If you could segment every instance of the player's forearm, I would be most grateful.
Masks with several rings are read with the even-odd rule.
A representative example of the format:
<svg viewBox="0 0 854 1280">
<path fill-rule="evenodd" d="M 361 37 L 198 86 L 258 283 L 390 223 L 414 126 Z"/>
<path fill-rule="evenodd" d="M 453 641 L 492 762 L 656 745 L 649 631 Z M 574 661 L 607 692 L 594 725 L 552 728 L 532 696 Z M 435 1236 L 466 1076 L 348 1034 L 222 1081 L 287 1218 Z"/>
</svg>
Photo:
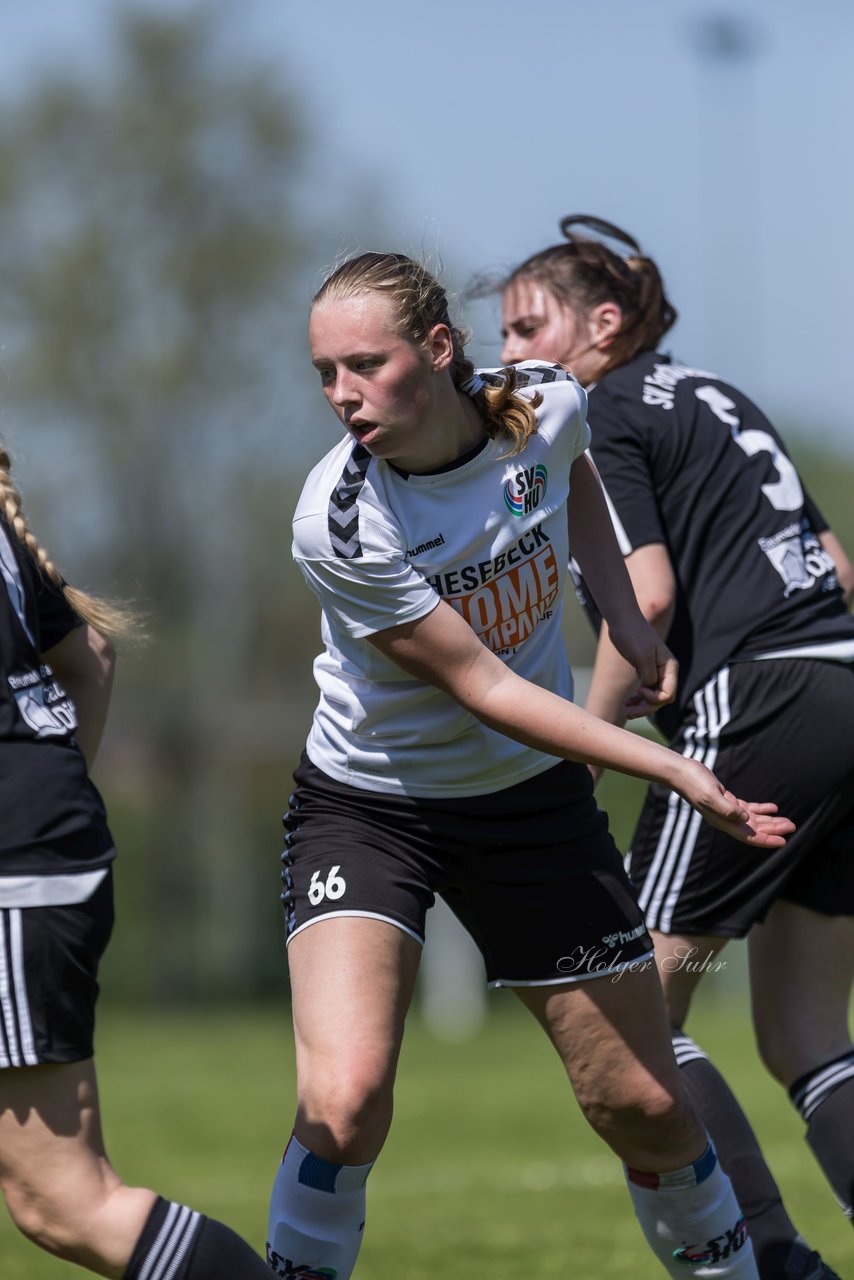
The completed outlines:
<svg viewBox="0 0 854 1280">
<path fill-rule="evenodd" d="M 638 687 L 638 676 L 633 667 L 621 657 L 611 642 L 607 624 L 603 624 L 599 638 L 591 682 L 585 706 L 588 713 L 609 723 L 622 727 L 627 720 L 626 700 Z"/>
<path fill-rule="evenodd" d="M 569 532 L 572 555 L 579 564 L 586 585 L 603 617 L 613 624 L 635 615 L 638 607 L 631 581 L 616 536 L 598 475 L 586 455 L 574 461 L 571 471 L 571 490 L 569 504 Z"/>
<path fill-rule="evenodd" d="M 451 692 L 475 716 L 490 727 L 537 750 L 566 759 L 612 769 L 678 789 L 683 758 L 665 747 L 602 720 L 553 693 L 530 684 L 506 668 L 497 679 L 482 672 L 472 674 L 466 686 Z"/>
</svg>

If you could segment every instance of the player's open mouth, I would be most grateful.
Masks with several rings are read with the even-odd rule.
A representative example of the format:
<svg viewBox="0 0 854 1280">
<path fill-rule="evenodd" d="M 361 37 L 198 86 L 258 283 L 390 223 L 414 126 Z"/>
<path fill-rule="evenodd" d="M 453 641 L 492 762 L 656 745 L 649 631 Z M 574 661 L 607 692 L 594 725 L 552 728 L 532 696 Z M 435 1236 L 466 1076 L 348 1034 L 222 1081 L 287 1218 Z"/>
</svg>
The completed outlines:
<svg viewBox="0 0 854 1280">
<path fill-rule="evenodd" d="M 372 422 L 363 422 L 355 423 L 351 421 L 348 425 L 349 431 L 355 436 L 358 441 L 362 442 L 377 430 L 377 424 Z"/>
</svg>

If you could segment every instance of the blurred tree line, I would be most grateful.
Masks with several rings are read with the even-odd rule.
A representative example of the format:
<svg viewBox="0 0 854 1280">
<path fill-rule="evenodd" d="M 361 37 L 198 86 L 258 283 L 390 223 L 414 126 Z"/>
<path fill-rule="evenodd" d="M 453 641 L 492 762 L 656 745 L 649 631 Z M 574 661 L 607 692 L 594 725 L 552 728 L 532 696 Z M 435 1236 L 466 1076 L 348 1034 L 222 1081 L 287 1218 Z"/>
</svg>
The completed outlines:
<svg viewBox="0 0 854 1280">
<path fill-rule="evenodd" d="M 104 972 L 113 994 L 164 999 L 254 997 L 282 989 L 284 945 L 278 901 L 282 812 L 314 702 L 311 662 L 319 640 L 317 608 L 290 561 L 290 518 L 306 469 L 338 435 L 334 422 L 321 410 L 307 358 L 304 331 L 314 274 L 342 230 L 353 244 L 376 221 L 360 194 L 336 213 L 337 227 L 326 234 L 306 198 L 305 173 L 313 139 L 278 68 L 235 58 L 219 44 L 215 8 L 172 17 L 126 13 L 117 20 L 111 75 L 57 74 L 7 105 L 0 126 L 0 314 L 2 434 L 13 455 L 31 523 L 71 581 L 102 593 L 135 598 L 149 642 L 122 657 L 113 720 L 96 770 L 117 840 L 118 929 Z M 798 446 L 797 460 L 839 534 L 854 547 L 850 468 Z M 607 794 L 620 839 L 627 837 L 638 802 L 629 782 L 614 779 Z M 583 618 L 571 608 L 566 629 L 574 662 L 589 662 L 593 644 Z"/>
<path fill-rule="evenodd" d="M 317 611 L 290 561 L 290 516 L 309 460 L 319 455 L 316 393 L 308 400 L 305 329 L 311 286 L 304 263 L 319 264 L 318 228 L 300 206 L 300 175 L 311 139 L 278 71 L 234 59 L 218 45 L 215 9 L 172 17 L 125 13 L 117 22 L 111 75 L 57 74 L 8 106 L 0 130 L 0 337 L 3 349 L 3 429 L 32 525 L 72 583 L 137 601 L 148 643 L 123 656 L 111 729 L 96 769 L 117 839 L 119 925 L 107 969 L 108 983 L 122 991 L 181 997 L 200 991 L 224 996 L 282 986 L 282 937 L 278 905 L 280 818 L 313 703 L 311 660 L 317 644 Z"/>
</svg>

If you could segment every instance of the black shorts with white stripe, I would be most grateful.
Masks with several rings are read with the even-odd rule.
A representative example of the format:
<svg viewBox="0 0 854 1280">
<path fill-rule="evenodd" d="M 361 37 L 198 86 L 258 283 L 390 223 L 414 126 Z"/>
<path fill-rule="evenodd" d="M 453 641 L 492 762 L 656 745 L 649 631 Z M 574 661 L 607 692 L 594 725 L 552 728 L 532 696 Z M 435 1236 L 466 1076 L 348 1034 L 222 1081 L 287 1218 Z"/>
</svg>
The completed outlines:
<svg viewBox="0 0 854 1280">
<path fill-rule="evenodd" d="M 305 757 L 295 775 L 297 786 L 285 819 L 284 900 L 289 938 L 334 915 L 372 918 L 390 923 L 423 943 L 426 913 L 438 892 L 470 933 L 483 955 L 488 981 L 493 986 L 558 985 L 651 966 L 651 942 L 604 814 L 597 807 L 588 768 L 565 761 L 534 777 L 500 791 L 477 797 L 433 799 L 367 791 L 328 778 Z"/>
<path fill-rule="evenodd" d="M 80 1061 L 92 1058 L 98 965 L 109 940 L 113 923 L 113 877 L 109 870 L 87 901 L 63 906 L 0 908 L 0 1068 Z"/>
<path fill-rule="evenodd" d="M 710 767 L 733 794 L 750 801 L 771 801 L 798 826 L 782 849 L 751 849 L 707 825 L 685 801 L 660 785 L 650 786 L 632 843 L 628 865 L 648 927 L 664 932 L 740 938 L 765 917 L 774 900 L 783 899 L 828 915 L 854 915 L 854 665 L 807 658 L 732 662 L 720 670 L 695 694 L 672 747 Z"/>
</svg>

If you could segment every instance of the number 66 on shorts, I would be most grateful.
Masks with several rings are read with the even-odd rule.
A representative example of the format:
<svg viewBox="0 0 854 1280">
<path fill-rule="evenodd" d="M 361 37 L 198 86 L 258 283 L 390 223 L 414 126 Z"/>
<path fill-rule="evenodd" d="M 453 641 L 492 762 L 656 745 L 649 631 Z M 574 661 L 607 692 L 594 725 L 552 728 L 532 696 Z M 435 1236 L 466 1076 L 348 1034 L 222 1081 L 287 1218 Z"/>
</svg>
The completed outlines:
<svg viewBox="0 0 854 1280">
<path fill-rule="evenodd" d="M 313 907 L 317 906 L 325 899 L 333 901 L 340 899 L 346 890 L 346 882 L 339 874 L 340 864 L 333 866 L 326 877 L 325 881 L 321 880 L 322 872 L 317 870 L 313 873 L 308 890 L 308 897 Z"/>
</svg>

